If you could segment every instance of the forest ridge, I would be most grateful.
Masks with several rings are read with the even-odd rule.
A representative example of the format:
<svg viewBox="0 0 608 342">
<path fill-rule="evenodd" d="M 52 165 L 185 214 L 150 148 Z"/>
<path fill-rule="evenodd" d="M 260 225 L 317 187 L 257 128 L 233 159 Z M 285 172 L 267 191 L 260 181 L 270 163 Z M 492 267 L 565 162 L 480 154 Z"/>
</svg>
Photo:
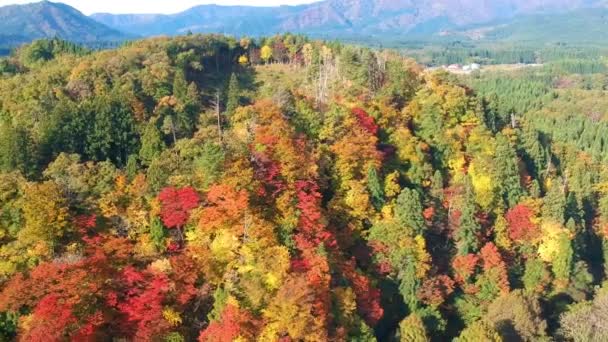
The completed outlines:
<svg viewBox="0 0 608 342">
<path fill-rule="evenodd" d="M 288 34 L 256 39 L 193 34 L 133 41 L 113 50 L 95 51 L 59 39 L 34 41 L 0 61 L 0 340 L 43 341 L 408 341 L 605 341 L 608 335 L 602 321 L 608 296 L 604 287 L 608 202 L 606 87 L 606 65 L 590 52 L 517 72 L 489 71 L 462 77 L 426 70 L 411 59 L 390 50 L 375 50 Z"/>
</svg>

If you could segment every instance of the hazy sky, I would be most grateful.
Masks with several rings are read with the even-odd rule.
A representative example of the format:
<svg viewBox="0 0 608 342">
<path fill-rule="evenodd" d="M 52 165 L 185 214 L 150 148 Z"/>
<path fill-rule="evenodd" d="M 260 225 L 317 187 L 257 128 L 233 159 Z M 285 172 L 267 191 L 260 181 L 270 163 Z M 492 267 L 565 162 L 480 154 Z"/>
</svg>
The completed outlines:
<svg viewBox="0 0 608 342">
<path fill-rule="evenodd" d="M 123 13 L 176 13 L 197 5 L 214 3 L 222 5 L 240 5 L 263 6 L 293 5 L 313 2 L 316 0 L 62 0 L 56 0 L 52 2 L 62 2 L 70 5 L 78 9 L 87 15 L 96 12 Z M 0 6 L 11 4 L 37 2 L 32 0 L 0 0 Z"/>
</svg>

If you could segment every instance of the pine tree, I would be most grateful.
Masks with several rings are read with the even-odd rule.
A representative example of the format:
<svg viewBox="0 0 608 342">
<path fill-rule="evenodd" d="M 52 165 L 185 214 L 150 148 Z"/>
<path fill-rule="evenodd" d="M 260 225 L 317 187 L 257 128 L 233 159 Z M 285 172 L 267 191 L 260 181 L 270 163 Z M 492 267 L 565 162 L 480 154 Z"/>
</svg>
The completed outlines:
<svg viewBox="0 0 608 342">
<path fill-rule="evenodd" d="M 144 133 L 142 137 L 141 148 L 139 152 L 139 156 L 143 165 L 149 166 L 152 162 L 154 160 L 159 157 L 161 153 L 164 149 L 165 145 L 162 139 L 161 133 L 157 126 L 155 122 L 150 122 L 145 128 Z"/>
<path fill-rule="evenodd" d="M 381 209 L 385 202 L 384 195 L 384 190 L 381 182 L 377 173 L 376 168 L 370 167 L 367 177 L 368 183 L 368 188 L 370 192 L 373 205 L 377 210 Z"/>
<path fill-rule="evenodd" d="M 8 172 L 16 170 L 27 176 L 32 176 L 36 169 L 36 162 L 33 143 L 28 132 L 24 129 L 16 128 L 6 122 L 5 124 L 0 124 L 0 171 Z"/>
<path fill-rule="evenodd" d="M 460 209 L 461 213 L 460 221 L 456 237 L 458 252 L 458 254 L 462 256 L 477 252 L 479 248 L 479 243 L 477 235 L 481 229 L 481 227 L 477 220 L 476 215 L 477 211 L 475 201 L 475 196 L 470 177 L 468 175 L 465 179 L 465 191 Z"/>
<path fill-rule="evenodd" d="M 424 218 L 422 215 L 423 210 L 420 197 L 417 191 L 405 187 L 397 199 L 395 214 L 400 224 L 409 230 L 412 235 L 419 235 L 423 233 L 425 226 Z"/>
<path fill-rule="evenodd" d="M 555 220 L 558 224 L 563 224 L 565 220 L 565 216 L 566 198 L 564 191 L 563 181 L 559 178 L 552 181 L 551 187 L 549 189 L 544 199 L 543 207 L 542 212 L 543 217 L 548 218 Z"/>
<path fill-rule="evenodd" d="M 496 154 L 494 160 L 495 168 L 497 172 L 497 178 L 501 183 L 502 196 L 508 208 L 515 206 L 523 195 L 523 190 L 521 186 L 520 179 L 517 155 L 506 137 L 501 134 L 497 134 L 496 139 Z"/>
<path fill-rule="evenodd" d="M 233 114 L 236 109 L 240 106 L 240 88 L 239 84 L 238 79 L 235 73 L 232 73 L 228 86 L 226 96 L 227 96 L 226 103 L 226 108 L 225 113 L 229 116 Z"/>
</svg>

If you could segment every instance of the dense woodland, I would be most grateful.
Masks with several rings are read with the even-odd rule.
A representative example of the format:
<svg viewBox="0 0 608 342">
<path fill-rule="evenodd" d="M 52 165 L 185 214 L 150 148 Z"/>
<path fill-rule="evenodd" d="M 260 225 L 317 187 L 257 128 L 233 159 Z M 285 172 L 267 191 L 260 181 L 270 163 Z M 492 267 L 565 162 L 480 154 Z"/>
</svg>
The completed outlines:
<svg viewBox="0 0 608 342">
<path fill-rule="evenodd" d="M 254 40 L 202 35 L 134 41 L 114 50 L 94 52 L 57 40 L 33 42 L 0 62 L 0 341 L 385 341 L 607 341 L 608 287 L 602 287 L 608 265 L 608 126 L 605 66 L 573 56 L 532 71 L 485 73 L 462 77 L 428 71 L 398 53 L 316 41 L 292 34 Z"/>
</svg>

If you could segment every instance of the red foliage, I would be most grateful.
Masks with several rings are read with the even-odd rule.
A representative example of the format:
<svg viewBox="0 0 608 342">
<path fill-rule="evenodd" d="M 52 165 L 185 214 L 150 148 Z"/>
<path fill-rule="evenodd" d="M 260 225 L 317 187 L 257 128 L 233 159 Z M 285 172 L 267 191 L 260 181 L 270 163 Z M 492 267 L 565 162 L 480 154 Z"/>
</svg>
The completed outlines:
<svg viewBox="0 0 608 342">
<path fill-rule="evenodd" d="M 248 340 L 253 340 L 255 336 L 255 332 L 257 323 L 253 316 L 248 312 L 240 309 L 234 305 L 228 304 L 222 313 L 220 321 L 211 322 L 208 327 L 201 332 L 198 339 L 201 342 L 233 342 L 237 337 L 241 336 Z"/>
<path fill-rule="evenodd" d="M 255 176 L 257 180 L 261 181 L 263 185 L 259 192 L 262 197 L 270 192 L 271 197 L 275 197 L 286 188 L 285 182 L 280 179 L 281 171 L 281 166 L 276 162 L 271 160 L 262 153 L 256 153 L 254 156 Z"/>
<path fill-rule="evenodd" d="M 358 310 L 369 326 L 374 327 L 381 318 L 383 317 L 384 311 L 380 303 L 380 299 L 381 295 L 379 290 L 372 286 L 371 282 L 368 277 L 356 271 L 355 261 L 349 261 L 343 267 L 343 273 L 346 278 L 350 280 L 353 290 L 356 295 L 356 301 Z"/>
<path fill-rule="evenodd" d="M 474 274 L 476 270 L 478 263 L 479 259 L 477 255 L 473 254 L 469 254 L 464 256 L 456 256 L 453 261 L 452 266 L 455 274 L 454 275 L 455 279 L 459 284 L 463 284 L 469 281 Z"/>
<path fill-rule="evenodd" d="M 72 335 L 72 341 L 96 341 L 101 340 L 96 335 L 99 329 L 105 322 L 103 315 L 100 311 L 97 311 L 92 315 L 83 321 L 87 322 L 78 330 Z"/>
<path fill-rule="evenodd" d="M 195 262 L 191 258 L 182 254 L 171 258 L 171 264 L 174 271 L 170 277 L 174 285 L 174 290 L 177 294 L 176 300 L 179 305 L 184 305 L 196 296 L 197 292 L 197 289 L 195 285 L 198 278 L 198 268 Z"/>
<path fill-rule="evenodd" d="M 122 276 L 125 291 L 116 308 L 125 315 L 127 319 L 123 324 L 123 329 L 128 333 L 132 335 L 138 340 L 151 340 L 152 336 L 157 336 L 165 332 L 170 328 L 167 322 L 163 317 L 162 313 L 163 309 L 163 303 L 169 290 L 169 282 L 165 275 L 151 275 L 140 272 L 129 266 L 123 271 Z"/>
<path fill-rule="evenodd" d="M 489 242 L 482 248 L 480 252 L 481 258 L 483 262 L 483 268 L 488 269 L 494 267 L 504 267 L 505 265 L 500 254 L 497 247 L 491 242 Z"/>
<path fill-rule="evenodd" d="M 200 199 L 198 193 L 192 187 L 188 187 L 180 189 L 171 187 L 167 188 L 164 188 L 159 195 L 159 199 L 162 204 L 160 217 L 167 228 L 181 228 L 188 220 L 190 215 L 190 211 L 198 206 Z"/>
<path fill-rule="evenodd" d="M 508 228 L 510 239 L 517 241 L 529 241 L 538 236 L 539 232 L 538 228 L 532 221 L 534 213 L 530 208 L 520 203 L 508 211 L 505 216 L 508 223 Z"/>
<path fill-rule="evenodd" d="M 65 340 L 70 330 L 77 322 L 76 318 L 73 314 L 73 309 L 72 305 L 63 301 L 58 295 L 52 294 L 44 297 L 36 306 L 33 313 L 36 324 L 31 329 L 21 336 L 21 339 L 25 341 L 45 342 L 50 341 L 61 341 Z"/>
<path fill-rule="evenodd" d="M 449 276 L 445 275 L 439 275 L 426 279 L 419 290 L 418 295 L 419 299 L 426 304 L 436 306 L 441 305 L 454 290 L 455 282 Z"/>
<path fill-rule="evenodd" d="M 97 218 L 96 215 L 92 214 L 93 215 L 81 215 L 77 216 L 73 219 L 73 223 L 76 228 L 83 233 L 87 231 L 87 230 L 95 227 Z"/>
<path fill-rule="evenodd" d="M 481 249 L 480 254 L 483 264 L 484 271 L 488 272 L 490 271 L 494 273 L 495 280 L 498 284 L 500 288 L 503 292 L 509 292 L 509 284 L 506 264 L 503 260 L 501 255 L 498 249 L 492 242 L 488 243 Z"/>
<path fill-rule="evenodd" d="M 423 216 L 426 221 L 429 222 L 432 220 L 435 215 L 435 208 L 433 207 L 427 207 L 423 212 Z"/>
<path fill-rule="evenodd" d="M 298 227 L 300 232 L 307 241 L 303 241 L 299 239 L 301 244 L 300 249 L 309 243 L 316 245 L 324 242 L 328 246 L 335 246 L 336 242 L 332 234 L 326 230 L 326 225 L 322 222 L 321 201 L 321 195 L 317 184 L 310 181 L 297 181 L 296 185 L 298 202 L 297 207 L 300 211 L 299 223 Z"/>
<path fill-rule="evenodd" d="M 360 108 L 353 108 L 352 113 L 356 116 L 360 126 L 368 132 L 373 135 L 377 135 L 379 127 L 375 122 L 374 118 L 369 115 L 366 111 Z"/>
</svg>

